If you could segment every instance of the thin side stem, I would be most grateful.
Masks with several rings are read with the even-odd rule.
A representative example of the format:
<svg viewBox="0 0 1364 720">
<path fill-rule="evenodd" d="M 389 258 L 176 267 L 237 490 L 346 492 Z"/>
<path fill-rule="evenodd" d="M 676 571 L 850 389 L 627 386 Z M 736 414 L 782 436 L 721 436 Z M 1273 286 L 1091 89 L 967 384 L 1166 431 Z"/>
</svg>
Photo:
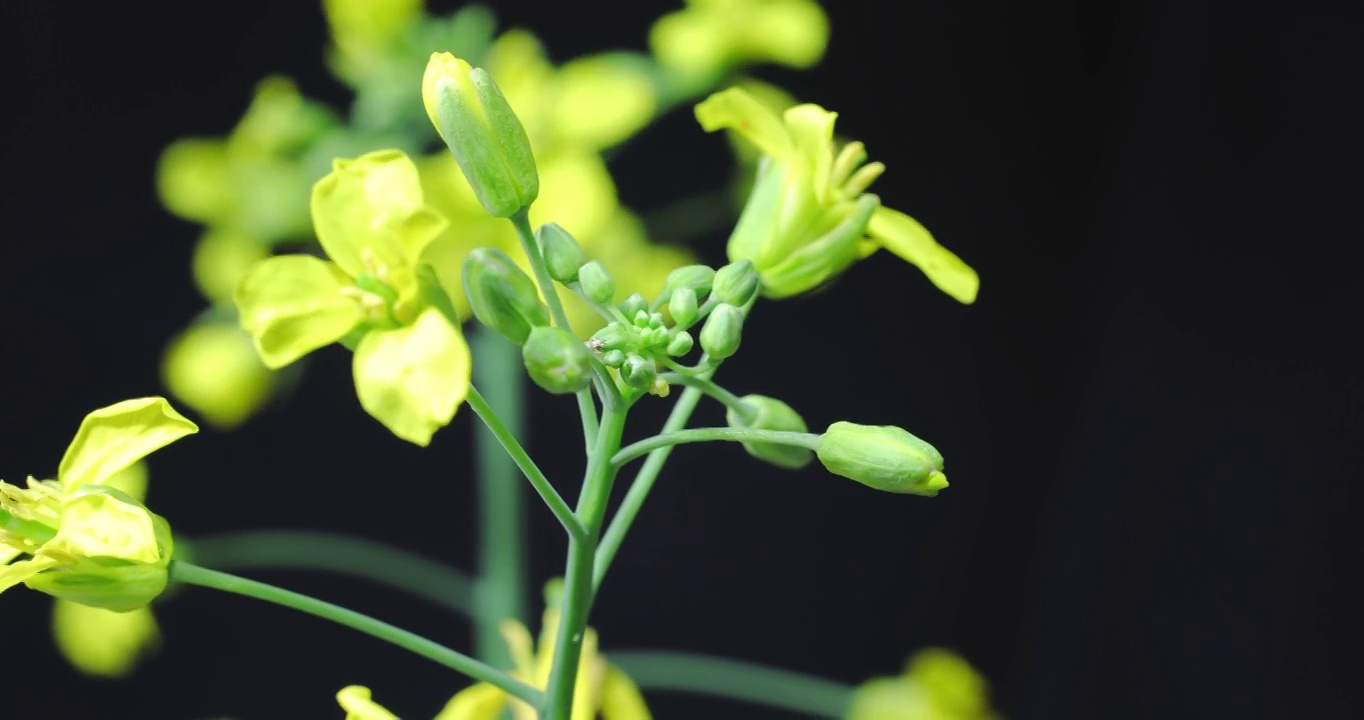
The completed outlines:
<svg viewBox="0 0 1364 720">
<path fill-rule="evenodd" d="M 346 626 L 410 651 L 477 680 L 488 683 L 532 705 L 540 704 L 543 695 L 540 691 L 485 663 L 423 637 L 363 614 L 311 597 L 263 583 L 175 560 L 169 567 L 170 580 L 246 596 L 287 607 Z"/>
<path fill-rule="evenodd" d="M 526 464 L 534 465 L 516 440 L 525 430 L 523 381 L 519 369 L 519 350 L 516 345 L 487 328 L 479 327 L 470 336 L 474 384 L 489 389 L 487 398 L 471 385 L 469 403 L 484 422 L 475 427 L 475 463 L 478 492 L 478 585 L 476 599 L 475 652 L 480 659 L 500 667 L 510 666 L 511 657 L 497 625 L 506 618 L 524 621 L 527 615 L 527 563 L 524 490 L 519 475 L 525 472 Z M 545 492 L 532 480 L 538 492 Z"/>
<path fill-rule="evenodd" d="M 841 683 L 797 672 L 730 659 L 687 653 L 660 651 L 612 651 L 610 660 L 623 669 L 643 690 L 671 690 L 744 701 L 818 717 L 834 718 L 843 716 L 849 705 L 853 688 Z"/>
<path fill-rule="evenodd" d="M 528 218 L 529 208 L 525 208 L 509 218 L 515 228 L 524 251 L 532 267 L 534 275 L 556 325 L 572 332 L 572 329 L 553 281 L 548 272 L 545 261 Z M 585 389 L 576 393 L 587 447 L 591 447 L 596 442 L 597 414 L 590 390 Z M 620 399 L 618 393 L 614 396 L 610 394 L 603 395 L 603 405 L 609 405 L 613 402 L 619 403 Z M 604 378 L 601 387 L 609 387 L 614 391 L 614 386 Z"/>
<path fill-rule="evenodd" d="M 634 478 L 620 506 L 598 544 L 594 564 L 593 593 L 598 592 L 606 574 L 631 526 L 641 509 L 671 453 L 674 446 L 668 445 L 652 451 Z M 702 391 L 687 386 L 672 409 L 662 429 L 662 433 L 678 431 L 686 425 L 702 396 Z"/>
<path fill-rule="evenodd" d="M 623 448 L 611 458 L 611 463 L 618 467 L 636 458 L 647 454 L 659 448 L 688 443 L 715 441 L 748 442 L 762 442 L 794 446 L 817 450 L 821 436 L 813 433 L 725 427 L 727 428 L 701 428 L 681 430 L 665 433 L 641 440 Z"/>
<path fill-rule="evenodd" d="M 714 399 L 736 413 L 746 423 L 751 423 L 754 419 L 757 411 L 751 404 L 706 377 L 677 372 L 663 375 L 665 381 L 699 389 L 708 396 Z"/>
<path fill-rule="evenodd" d="M 552 667 L 545 693 L 548 705 L 541 708 L 542 714 L 550 720 L 569 720 L 572 708 L 572 701 L 588 615 L 593 599 L 595 552 L 616 472 L 615 466 L 608 460 L 619 450 L 626 414 L 625 408 L 609 407 L 604 410 L 597 443 L 591 452 L 577 509 L 577 515 L 587 529 L 587 536 L 581 540 L 570 539 L 565 575 L 559 630 L 555 646 Z"/>
<path fill-rule="evenodd" d="M 177 541 L 177 553 L 186 547 L 195 560 L 222 570 L 234 570 L 240 568 L 322 571 L 363 579 L 399 590 L 462 614 L 471 615 L 474 610 L 474 580 L 461 571 L 402 549 L 354 536 L 323 532 L 278 530 L 256 530 Z"/>
<path fill-rule="evenodd" d="M 486 401 L 476 388 L 471 387 L 467 399 L 468 403 L 505 450 L 508 455 L 529 481 L 570 536 L 580 538 L 584 536 L 583 524 L 506 426 L 502 424 L 497 414 L 492 412 Z"/>
</svg>

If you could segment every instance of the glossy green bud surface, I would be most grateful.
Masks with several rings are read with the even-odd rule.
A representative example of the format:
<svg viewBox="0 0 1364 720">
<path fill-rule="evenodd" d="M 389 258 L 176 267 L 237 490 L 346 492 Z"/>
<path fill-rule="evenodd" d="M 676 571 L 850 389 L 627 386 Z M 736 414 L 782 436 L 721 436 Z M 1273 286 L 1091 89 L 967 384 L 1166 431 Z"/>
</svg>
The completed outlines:
<svg viewBox="0 0 1364 720">
<path fill-rule="evenodd" d="M 578 242 L 562 227 L 553 223 L 547 223 L 536 229 L 537 239 L 545 260 L 548 271 L 552 278 L 562 283 L 569 283 L 578 279 L 579 268 L 587 262 L 587 257 Z"/>
<path fill-rule="evenodd" d="M 739 349 L 744 321 L 743 312 L 733 305 L 721 304 L 714 308 L 701 330 L 699 340 L 704 351 L 714 360 L 722 360 L 731 356 Z"/>
<path fill-rule="evenodd" d="M 603 305 L 610 304 L 614 297 L 615 289 L 613 280 L 609 273 L 599 261 L 593 260 L 581 266 L 578 271 L 578 281 L 585 296 L 594 302 Z"/>
<path fill-rule="evenodd" d="M 698 264 L 680 267 L 671 271 L 665 280 L 663 292 L 666 296 L 673 291 L 680 288 L 688 288 L 693 290 L 697 296 L 704 296 L 709 293 L 715 278 L 716 271 L 707 266 Z"/>
<path fill-rule="evenodd" d="M 718 301 L 741 307 L 750 301 L 759 289 L 759 277 L 750 260 L 744 259 L 725 266 L 716 271 L 712 294 Z"/>
<path fill-rule="evenodd" d="M 539 296 L 535 283 L 503 252 L 494 248 L 476 248 L 467 255 L 463 267 L 463 285 L 474 314 L 481 323 L 507 337 L 518 345 L 524 343 L 533 328 L 549 324 L 549 311 Z"/>
<path fill-rule="evenodd" d="M 861 425 L 847 422 L 835 422 L 820 439 L 817 454 L 829 472 L 852 479 L 877 490 L 933 496 L 949 485 L 943 471 L 943 457 L 932 445 L 898 427 Z"/>
<path fill-rule="evenodd" d="M 573 393 L 585 388 L 590 384 L 592 377 L 590 354 L 585 345 L 569 331 L 553 326 L 534 327 L 522 348 L 523 363 L 530 377 L 536 384 L 550 393 L 559 394 Z"/>
<path fill-rule="evenodd" d="M 699 317 L 697 293 L 691 288 L 675 288 L 671 294 L 668 306 L 669 312 L 676 326 L 682 328 L 689 327 L 696 322 Z"/>
<path fill-rule="evenodd" d="M 761 395 L 751 394 L 741 398 L 751 410 L 748 421 L 732 408 L 727 409 L 726 420 L 730 427 L 795 432 L 808 432 L 808 428 L 802 417 L 787 404 L 777 399 Z M 743 447 L 751 456 L 783 468 L 798 469 L 810 463 L 815 457 L 814 452 L 807 448 L 776 443 L 744 442 Z"/>
</svg>

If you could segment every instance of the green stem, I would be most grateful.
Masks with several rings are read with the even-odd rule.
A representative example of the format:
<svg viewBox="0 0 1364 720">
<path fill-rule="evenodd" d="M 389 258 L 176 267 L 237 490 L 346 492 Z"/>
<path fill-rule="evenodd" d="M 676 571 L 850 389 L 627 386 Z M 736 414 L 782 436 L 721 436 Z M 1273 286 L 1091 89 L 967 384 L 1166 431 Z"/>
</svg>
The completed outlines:
<svg viewBox="0 0 1364 720">
<path fill-rule="evenodd" d="M 458 570 L 407 551 L 363 538 L 326 532 L 257 530 L 177 541 L 177 551 L 186 550 L 196 560 L 223 570 L 242 568 L 304 570 L 331 572 L 367 580 L 394 588 L 460 613 L 472 615 L 474 610 L 474 580 Z"/>
<path fill-rule="evenodd" d="M 853 688 L 837 682 L 796 672 L 735 660 L 688 653 L 648 651 L 612 651 L 610 660 L 623 669 L 643 690 L 673 690 L 743 701 L 819 717 L 841 718 L 848 708 Z"/>
<path fill-rule="evenodd" d="M 550 310 L 551 315 L 556 325 L 571 332 L 572 329 L 553 281 L 548 272 L 545 261 L 529 221 L 528 206 L 509 218 L 517 232 L 520 242 L 531 266 L 538 285 Z M 590 389 L 583 389 L 576 394 L 583 426 L 586 447 L 590 447 L 595 443 L 597 427 L 597 415 Z M 609 404 L 613 398 L 609 395 L 603 395 L 603 404 Z M 615 387 L 604 380 L 601 385 Z"/>
<path fill-rule="evenodd" d="M 498 452 L 500 456 L 509 457 L 529 481 L 571 537 L 583 538 L 585 531 L 582 524 L 576 515 L 508 429 L 491 410 L 478 390 L 471 386 L 467 401 L 505 452 Z"/>
<path fill-rule="evenodd" d="M 311 597 L 263 583 L 179 561 L 169 564 L 170 580 L 250 597 L 284 606 L 346 626 L 403 648 L 477 680 L 488 683 L 532 705 L 538 704 L 543 696 L 540 691 L 478 660 L 413 633 L 360 613 Z"/>
<path fill-rule="evenodd" d="M 817 450 L 821 435 L 813 433 L 726 427 L 728 428 L 702 428 L 681 430 L 663 433 L 634 443 L 618 451 L 611 459 L 612 465 L 619 466 L 662 447 L 688 443 L 714 441 L 751 442 L 771 443 L 794 446 Z"/>
<path fill-rule="evenodd" d="M 666 382 L 679 384 L 689 387 L 694 387 L 716 400 L 737 414 L 744 423 L 752 423 L 755 419 L 757 411 L 751 404 L 706 377 L 679 372 L 664 374 L 664 378 Z"/>
<path fill-rule="evenodd" d="M 550 720 L 569 720 L 575 683 L 589 610 L 593 599 L 595 550 L 617 469 L 609 460 L 619 449 L 626 416 L 624 408 L 608 406 L 604 410 L 595 445 L 590 456 L 576 513 L 587 529 L 587 536 L 581 540 L 570 539 L 565 575 L 559 630 L 555 646 L 552 667 L 546 690 L 546 704 L 541 713 Z"/>
<path fill-rule="evenodd" d="M 475 428 L 475 464 L 478 489 L 478 587 L 476 595 L 475 651 L 478 657 L 496 666 L 510 666 L 511 657 L 497 626 L 507 617 L 522 621 L 527 618 L 525 504 L 520 471 L 531 477 L 528 466 L 544 484 L 532 483 L 544 498 L 545 489 L 558 498 L 515 438 L 525 429 L 523 381 L 518 371 L 520 353 L 516 345 L 482 326 L 470 335 L 474 383 L 489 390 L 489 399 L 471 385 L 467 401 L 484 422 Z"/>
<path fill-rule="evenodd" d="M 598 546 L 594 565 L 593 594 L 598 591 L 611 564 L 631 526 L 652 489 L 673 448 L 670 444 L 653 451 L 635 477 Z M 701 391 L 693 387 L 687 387 L 683 392 L 671 411 L 662 429 L 662 433 L 675 432 L 685 427 L 702 395 Z"/>
</svg>

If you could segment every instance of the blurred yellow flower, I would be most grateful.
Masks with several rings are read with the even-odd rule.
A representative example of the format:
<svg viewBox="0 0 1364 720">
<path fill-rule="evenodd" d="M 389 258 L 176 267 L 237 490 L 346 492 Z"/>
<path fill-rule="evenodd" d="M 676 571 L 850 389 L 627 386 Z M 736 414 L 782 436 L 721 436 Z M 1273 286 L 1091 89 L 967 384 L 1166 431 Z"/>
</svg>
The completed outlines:
<svg viewBox="0 0 1364 720">
<path fill-rule="evenodd" d="M 930 648 L 918 652 L 909 659 L 902 674 L 896 677 L 875 678 L 856 688 L 844 720 L 994 720 L 998 717 L 990 707 L 987 683 L 967 661 L 951 651 L 939 648 Z"/>
<path fill-rule="evenodd" d="M 686 8 L 660 17 L 650 30 L 650 49 L 686 92 L 701 91 L 733 68 L 742 64 L 770 62 L 797 68 L 808 68 L 822 59 L 829 37 L 828 19 L 819 4 L 811 0 L 686 0 Z"/>
<path fill-rule="evenodd" d="M 257 355 L 251 336 L 230 319 L 197 321 L 171 340 L 163 357 L 161 372 L 163 383 L 180 400 L 216 428 L 224 430 L 235 428 L 248 418 L 266 402 L 274 385 L 274 373 L 266 367 Z"/>
</svg>

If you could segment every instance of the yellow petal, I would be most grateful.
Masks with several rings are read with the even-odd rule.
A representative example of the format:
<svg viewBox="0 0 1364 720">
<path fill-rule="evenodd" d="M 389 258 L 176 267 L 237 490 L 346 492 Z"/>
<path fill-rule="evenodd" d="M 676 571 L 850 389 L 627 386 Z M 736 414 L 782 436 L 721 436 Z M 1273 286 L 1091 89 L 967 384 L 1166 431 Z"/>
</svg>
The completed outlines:
<svg viewBox="0 0 1364 720">
<path fill-rule="evenodd" d="M 882 206 L 873 214 L 868 227 L 868 234 L 893 253 L 920 268 L 933 284 L 952 297 L 965 304 L 974 303 L 979 287 L 979 278 L 976 271 L 951 252 L 937 243 L 927 229 L 908 215 Z"/>
<path fill-rule="evenodd" d="M 370 689 L 364 686 L 352 685 L 344 688 L 337 693 L 336 700 L 347 713 L 346 720 L 399 720 L 399 718 L 382 706 L 373 701 Z"/>
<path fill-rule="evenodd" d="M 731 128 L 761 149 L 763 153 L 779 160 L 791 159 L 794 149 L 791 138 L 781 120 L 774 112 L 740 88 L 731 88 L 712 95 L 695 107 L 695 114 L 703 129 L 709 132 L 722 128 Z"/>
<path fill-rule="evenodd" d="M 53 605 L 53 633 L 58 648 L 74 667 L 85 674 L 101 677 L 118 678 L 128 676 L 136 666 L 140 658 L 157 647 L 160 637 L 157 624 L 149 606 L 122 613 L 57 599 Z"/>
<path fill-rule="evenodd" d="M 79 558 L 112 558 L 137 563 L 155 564 L 162 559 L 162 549 L 159 544 L 151 514 L 145 507 L 127 502 L 103 492 L 91 492 L 70 498 L 63 503 L 61 525 L 56 535 L 38 551 L 44 553 L 51 552 L 55 556 L 67 555 Z"/>
<path fill-rule="evenodd" d="M 915 686 L 901 678 L 876 678 L 856 687 L 843 720 L 910 720 L 918 718 L 935 719 L 939 716 L 922 692 L 917 692 Z"/>
<path fill-rule="evenodd" d="M 813 181 L 816 200 L 822 204 L 830 202 L 829 185 L 833 161 L 833 131 L 837 113 L 828 111 L 818 105 L 806 103 L 795 106 L 785 111 L 783 118 L 792 139 L 796 155 L 803 170 Z"/>
<path fill-rule="evenodd" d="M 138 502 L 145 502 L 146 492 L 148 480 L 148 472 L 145 462 L 136 462 L 105 480 L 102 484 L 119 490 Z"/>
<path fill-rule="evenodd" d="M 602 683 L 600 705 L 601 715 L 604 720 L 651 720 L 652 716 L 639 689 L 630 677 L 619 668 L 608 663 Z"/>
<path fill-rule="evenodd" d="M 55 559 L 44 556 L 38 556 L 31 559 L 0 566 L 0 593 L 19 583 L 27 581 L 42 571 L 55 567 L 59 564 Z"/>
<path fill-rule="evenodd" d="M 559 92 L 555 109 L 556 130 L 566 144 L 592 150 L 599 150 L 617 144 L 643 128 L 652 119 L 656 106 L 656 94 L 653 82 L 644 68 L 628 59 L 607 55 L 594 55 L 570 61 L 561 67 L 558 74 Z"/>
<path fill-rule="evenodd" d="M 242 327 L 253 336 L 258 354 L 268 368 L 281 368 L 308 353 L 337 341 L 362 321 L 362 312 L 356 301 L 341 292 L 350 283 L 337 267 L 318 258 L 304 255 L 288 255 L 269 258 L 255 265 L 239 285 L 235 297 Z"/>
<path fill-rule="evenodd" d="M 174 410 L 164 398 L 150 397 L 124 401 L 95 411 L 86 416 L 59 464 L 58 477 L 68 495 L 86 483 L 100 483 L 152 452 L 198 430 L 197 426 Z"/>
<path fill-rule="evenodd" d="M 829 23 L 824 11 L 817 3 L 809 0 L 782 0 L 762 4 L 754 8 L 750 21 L 744 24 L 741 49 L 744 55 L 755 61 L 768 60 L 780 64 L 798 68 L 808 68 L 818 63 L 823 56 L 829 38 Z"/>
<path fill-rule="evenodd" d="M 195 247 L 192 259 L 192 274 L 201 293 L 213 304 L 229 303 L 240 281 L 255 263 L 267 257 L 268 249 L 266 244 L 243 232 L 220 228 L 212 228 L 201 237 Z"/>
<path fill-rule="evenodd" d="M 509 696 L 500 689 L 485 683 L 478 683 L 461 691 L 451 698 L 434 720 L 498 720 L 507 704 Z"/>
<path fill-rule="evenodd" d="M 206 222 L 221 218 L 232 211 L 234 202 L 230 189 L 227 148 L 224 142 L 216 139 L 186 138 L 174 142 L 163 151 L 158 163 L 157 174 L 157 187 L 162 203 L 173 213 L 185 219 Z"/>
<path fill-rule="evenodd" d="M 163 382 L 179 401 L 201 415 L 207 423 L 221 429 L 233 429 L 261 407 L 268 398 L 273 385 L 273 374 L 262 362 L 254 347 L 251 336 L 238 327 L 227 322 L 208 321 L 194 324 L 172 340 L 164 355 L 161 368 Z"/>
<path fill-rule="evenodd" d="M 467 343 L 458 329 L 452 326 L 436 308 L 428 308 L 409 326 L 391 330 L 377 330 L 367 333 L 356 348 L 353 365 L 355 386 L 362 407 L 397 436 L 418 445 L 427 445 L 435 431 L 449 423 L 468 392 L 470 377 L 470 353 Z"/>
</svg>

